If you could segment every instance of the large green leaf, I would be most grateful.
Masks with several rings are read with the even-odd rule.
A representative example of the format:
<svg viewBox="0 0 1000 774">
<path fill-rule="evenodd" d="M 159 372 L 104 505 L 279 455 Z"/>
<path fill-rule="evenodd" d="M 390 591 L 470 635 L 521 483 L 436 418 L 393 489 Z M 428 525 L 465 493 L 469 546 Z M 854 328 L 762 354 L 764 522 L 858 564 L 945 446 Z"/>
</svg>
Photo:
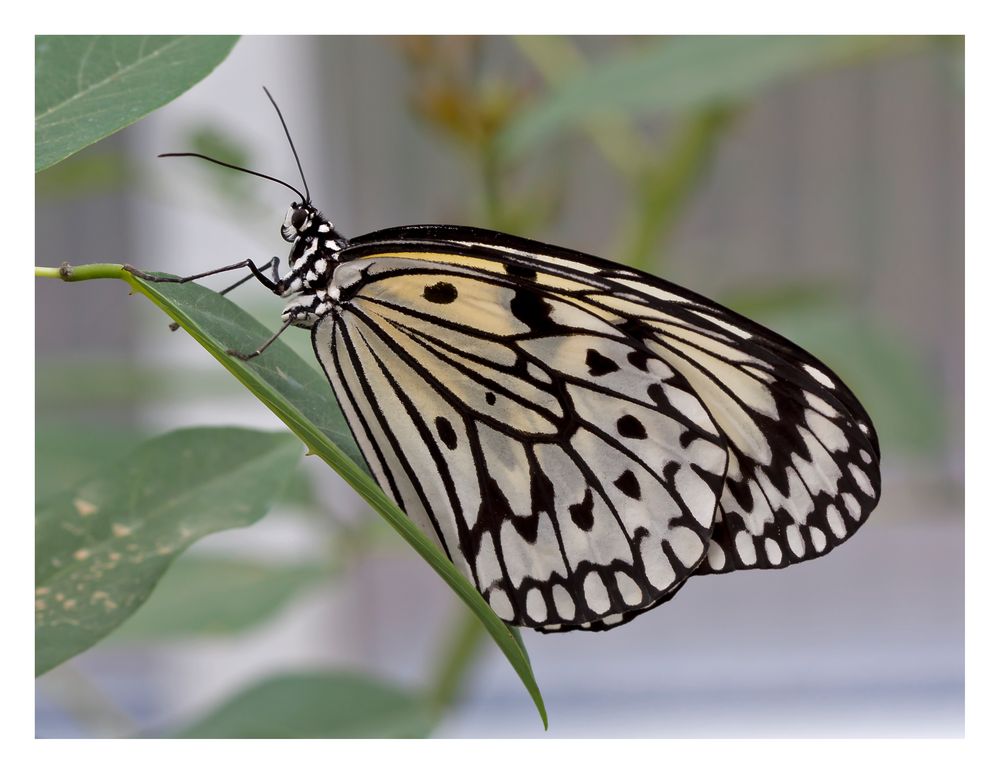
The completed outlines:
<svg viewBox="0 0 1000 774">
<path fill-rule="evenodd" d="M 35 96 L 36 172 L 46 168 L 89 145 L 129 125 L 180 95 L 207 75 L 228 55 L 238 38 L 234 36 L 42 36 L 35 39 Z"/>
<path fill-rule="evenodd" d="M 114 638 L 124 640 L 161 640 L 168 638 L 228 635 L 241 632 L 267 620 L 302 590 L 315 584 L 327 576 L 324 568 L 316 564 L 278 564 L 200 556 L 185 556 L 176 562 L 141 609 L 113 634 Z"/>
<path fill-rule="evenodd" d="M 97 472 L 106 463 L 120 458 L 139 445 L 146 435 L 136 428 L 125 425 L 119 426 L 107 421 L 96 420 L 76 422 L 54 421 L 40 410 L 35 425 L 35 468 L 38 473 L 35 479 L 35 501 L 41 502 Z"/>
<path fill-rule="evenodd" d="M 207 738 L 407 738 L 426 737 L 433 728 L 433 715 L 427 702 L 423 697 L 391 684 L 371 677 L 350 673 L 319 672 L 274 677 L 250 687 L 178 734 L 182 737 Z"/>
<path fill-rule="evenodd" d="M 95 644 L 123 622 L 144 602 L 175 557 L 198 538 L 220 530 L 249 525 L 263 516 L 302 456 L 300 443 L 292 435 L 231 428 L 199 428 L 173 432 L 146 443 L 127 458 L 38 505 L 36 519 L 36 674 L 40 674 Z"/>
<path fill-rule="evenodd" d="M 370 476 L 337 404 L 330 386 L 319 370 L 305 362 L 279 338 L 262 356 L 246 362 L 226 353 L 229 349 L 245 352 L 254 351 L 272 332 L 226 298 L 197 284 L 155 283 L 140 279 L 117 264 L 97 264 L 56 270 L 36 270 L 38 276 L 57 276 L 70 281 L 105 278 L 121 279 L 160 307 L 256 396 L 307 445 L 308 449 L 332 467 L 417 551 L 473 611 L 510 662 L 531 695 L 543 721 L 547 725 L 544 704 L 533 675 L 529 659 L 518 634 L 499 619 L 475 588 L 377 485 Z"/>
<path fill-rule="evenodd" d="M 900 50 L 921 44 L 921 39 L 866 36 L 682 36 L 628 49 L 624 54 L 599 62 L 562 82 L 531 107 L 521 112 L 500 137 L 500 150 L 515 155 L 533 147 L 562 130 L 579 125 L 593 119 L 623 113 L 644 113 L 713 107 L 747 99 L 764 88 L 821 67 L 845 63 L 890 50 Z"/>
</svg>

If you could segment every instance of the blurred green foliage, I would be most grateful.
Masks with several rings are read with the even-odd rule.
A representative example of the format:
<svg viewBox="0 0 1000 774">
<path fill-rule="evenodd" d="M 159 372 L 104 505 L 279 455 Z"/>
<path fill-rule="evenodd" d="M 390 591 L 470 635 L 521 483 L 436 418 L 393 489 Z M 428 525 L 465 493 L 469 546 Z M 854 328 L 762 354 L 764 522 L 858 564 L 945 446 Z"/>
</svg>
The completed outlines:
<svg viewBox="0 0 1000 774">
<path fill-rule="evenodd" d="M 344 672 L 315 672 L 275 676 L 247 688 L 198 721 L 179 732 L 176 736 L 190 738 L 416 738 L 428 736 L 433 728 L 433 711 L 424 696 L 387 682 L 359 674 Z"/>
<path fill-rule="evenodd" d="M 159 584 L 147 603 L 112 636 L 119 640 L 167 640 L 192 637 L 227 636 L 240 633 L 261 623 L 280 610 L 300 592 L 329 577 L 327 568 L 320 564 L 301 562 L 292 565 L 242 559 L 231 559 L 200 554 L 185 556 L 178 560 Z"/>
</svg>

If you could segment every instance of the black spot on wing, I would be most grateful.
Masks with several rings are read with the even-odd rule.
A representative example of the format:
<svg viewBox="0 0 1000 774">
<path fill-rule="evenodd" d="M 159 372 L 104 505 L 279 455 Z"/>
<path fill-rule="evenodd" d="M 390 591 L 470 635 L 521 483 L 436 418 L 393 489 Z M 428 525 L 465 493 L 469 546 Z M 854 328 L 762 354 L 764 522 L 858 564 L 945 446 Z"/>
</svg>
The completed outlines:
<svg viewBox="0 0 1000 774">
<path fill-rule="evenodd" d="M 586 361 L 591 376 L 603 376 L 619 370 L 619 366 L 614 361 L 597 351 L 596 349 L 591 348 L 587 350 Z"/>
<path fill-rule="evenodd" d="M 527 326 L 534 334 L 544 334 L 554 332 L 558 326 L 551 318 L 552 307 L 540 294 L 525 288 L 519 288 L 510 303 L 511 311 L 516 318 Z"/>
<path fill-rule="evenodd" d="M 647 432 L 643 424 L 634 415 L 626 414 L 619 418 L 617 425 L 617 429 L 620 435 L 627 438 L 638 439 L 643 439 L 647 438 Z"/>
<path fill-rule="evenodd" d="M 572 521 L 581 529 L 585 531 L 591 530 L 594 524 L 593 504 L 594 504 L 592 492 L 588 487 L 583 501 L 578 504 L 570 505 L 569 510 Z"/>
<path fill-rule="evenodd" d="M 613 484 L 624 494 L 629 497 L 636 500 L 641 500 L 641 492 L 639 483 L 634 474 L 631 470 L 625 470 Z"/>
<path fill-rule="evenodd" d="M 648 366 L 647 365 L 650 355 L 638 350 L 633 350 L 627 355 L 627 359 L 633 366 L 642 371 L 648 371 Z"/>
<path fill-rule="evenodd" d="M 424 288 L 423 297 L 430 302 L 438 304 L 449 304 L 456 300 L 458 294 L 455 286 L 448 282 L 441 281 L 432 285 L 428 285 Z"/>
<path fill-rule="evenodd" d="M 538 513 L 526 516 L 516 516 L 512 519 L 512 523 L 515 529 L 523 539 L 532 544 L 537 542 L 539 522 L 540 519 Z"/>
<path fill-rule="evenodd" d="M 453 450 L 457 448 L 457 436 L 451 424 L 446 418 L 440 416 L 435 419 L 435 426 L 439 436 L 448 449 Z"/>
</svg>

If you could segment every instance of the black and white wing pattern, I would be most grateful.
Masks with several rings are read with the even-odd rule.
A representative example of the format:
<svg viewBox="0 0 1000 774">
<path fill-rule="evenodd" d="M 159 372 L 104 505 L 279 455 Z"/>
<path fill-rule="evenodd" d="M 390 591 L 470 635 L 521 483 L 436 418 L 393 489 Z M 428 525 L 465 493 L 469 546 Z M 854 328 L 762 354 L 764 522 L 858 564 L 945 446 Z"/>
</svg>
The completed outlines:
<svg viewBox="0 0 1000 774">
<path fill-rule="evenodd" d="M 339 255 L 332 286 L 339 303 L 313 327 L 313 344 L 361 449 L 380 485 L 473 582 L 502 620 L 547 631 L 611 628 L 670 598 L 692 574 L 786 565 L 821 555 L 853 534 L 875 506 L 880 491 L 878 442 L 870 418 L 845 385 L 815 358 L 771 331 L 678 286 L 591 256 L 490 231 L 462 227 L 414 226 L 379 231 L 353 240 Z"/>
</svg>

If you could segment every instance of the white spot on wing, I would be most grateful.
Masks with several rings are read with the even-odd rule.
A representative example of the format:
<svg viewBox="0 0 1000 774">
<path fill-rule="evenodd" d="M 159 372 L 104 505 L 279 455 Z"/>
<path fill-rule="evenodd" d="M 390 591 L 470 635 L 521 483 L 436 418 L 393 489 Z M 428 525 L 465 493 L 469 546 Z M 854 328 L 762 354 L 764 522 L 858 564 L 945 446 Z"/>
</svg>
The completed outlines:
<svg viewBox="0 0 1000 774">
<path fill-rule="evenodd" d="M 588 607 L 596 613 L 601 614 L 607 611 L 610 607 L 610 601 L 606 587 L 600 576 L 596 571 L 592 571 L 586 577 L 583 584 L 583 590 Z"/>
<path fill-rule="evenodd" d="M 557 614 L 562 620 L 569 621 L 573 620 L 575 616 L 575 605 L 571 596 L 567 589 L 563 586 L 555 583 L 552 587 L 552 594 Z"/>
<path fill-rule="evenodd" d="M 819 396 L 804 389 L 803 393 L 808 405 L 813 409 L 828 418 L 835 418 L 839 416 L 839 412 Z"/>
<path fill-rule="evenodd" d="M 615 573 L 615 576 L 618 588 L 625 603 L 631 606 L 637 605 L 642 599 L 642 593 L 639 587 L 632 578 L 620 571 Z"/>
<path fill-rule="evenodd" d="M 514 612 L 509 598 L 505 591 L 498 588 L 492 590 L 489 594 L 489 603 L 491 607 L 497 615 L 497 616 L 506 621 L 514 621 Z"/>
<path fill-rule="evenodd" d="M 828 449 L 832 451 L 845 450 L 849 448 L 849 443 L 842 429 L 818 412 L 813 410 L 807 410 L 805 414 L 808 427 L 820 442 Z"/>
<path fill-rule="evenodd" d="M 802 535 L 801 528 L 796 525 L 792 525 L 787 528 L 786 533 L 786 543 L 794 555 L 798 558 L 803 558 L 805 551 L 805 545 Z"/>
<path fill-rule="evenodd" d="M 529 618 L 537 622 L 542 622 L 547 619 L 548 615 L 544 598 L 541 592 L 538 588 L 531 588 L 526 595 L 526 612 Z"/>
<path fill-rule="evenodd" d="M 850 516 L 856 521 L 861 517 L 861 508 L 855 497 L 849 493 L 844 493 L 842 498 Z"/>
<path fill-rule="evenodd" d="M 674 582 L 676 575 L 660 545 L 660 541 L 647 536 L 640 544 L 640 553 L 649 583 L 657 589 L 666 590 Z"/>
<path fill-rule="evenodd" d="M 767 538 L 765 541 L 765 550 L 768 560 L 772 565 L 776 565 L 780 563 L 782 554 L 779 544 L 772 538 Z"/>
<path fill-rule="evenodd" d="M 702 557 L 704 549 L 704 543 L 694 531 L 687 527 L 677 526 L 669 530 L 667 539 L 670 546 L 677 557 L 685 567 L 694 567 Z"/>
<path fill-rule="evenodd" d="M 846 536 L 846 527 L 844 523 L 843 517 L 839 510 L 836 506 L 831 504 L 827 509 L 826 518 L 833 534 L 838 538 L 842 538 Z"/>
<path fill-rule="evenodd" d="M 853 463 L 848 466 L 852 475 L 860 488 L 870 497 L 874 497 L 874 490 L 868 476 L 859 468 Z"/>
<path fill-rule="evenodd" d="M 725 566 L 726 558 L 725 552 L 719 544 L 714 540 L 710 540 L 708 548 L 707 559 L 710 567 L 714 570 L 720 570 Z"/>
<path fill-rule="evenodd" d="M 803 369 L 817 380 L 821 384 L 829 388 L 834 388 L 835 386 L 832 380 L 824 373 L 818 369 L 810 365 L 804 364 Z"/>
<path fill-rule="evenodd" d="M 748 532 L 742 531 L 736 535 L 734 542 L 740 559 L 744 565 L 749 566 L 753 565 L 757 560 L 756 551 L 751 537 Z"/>
</svg>

